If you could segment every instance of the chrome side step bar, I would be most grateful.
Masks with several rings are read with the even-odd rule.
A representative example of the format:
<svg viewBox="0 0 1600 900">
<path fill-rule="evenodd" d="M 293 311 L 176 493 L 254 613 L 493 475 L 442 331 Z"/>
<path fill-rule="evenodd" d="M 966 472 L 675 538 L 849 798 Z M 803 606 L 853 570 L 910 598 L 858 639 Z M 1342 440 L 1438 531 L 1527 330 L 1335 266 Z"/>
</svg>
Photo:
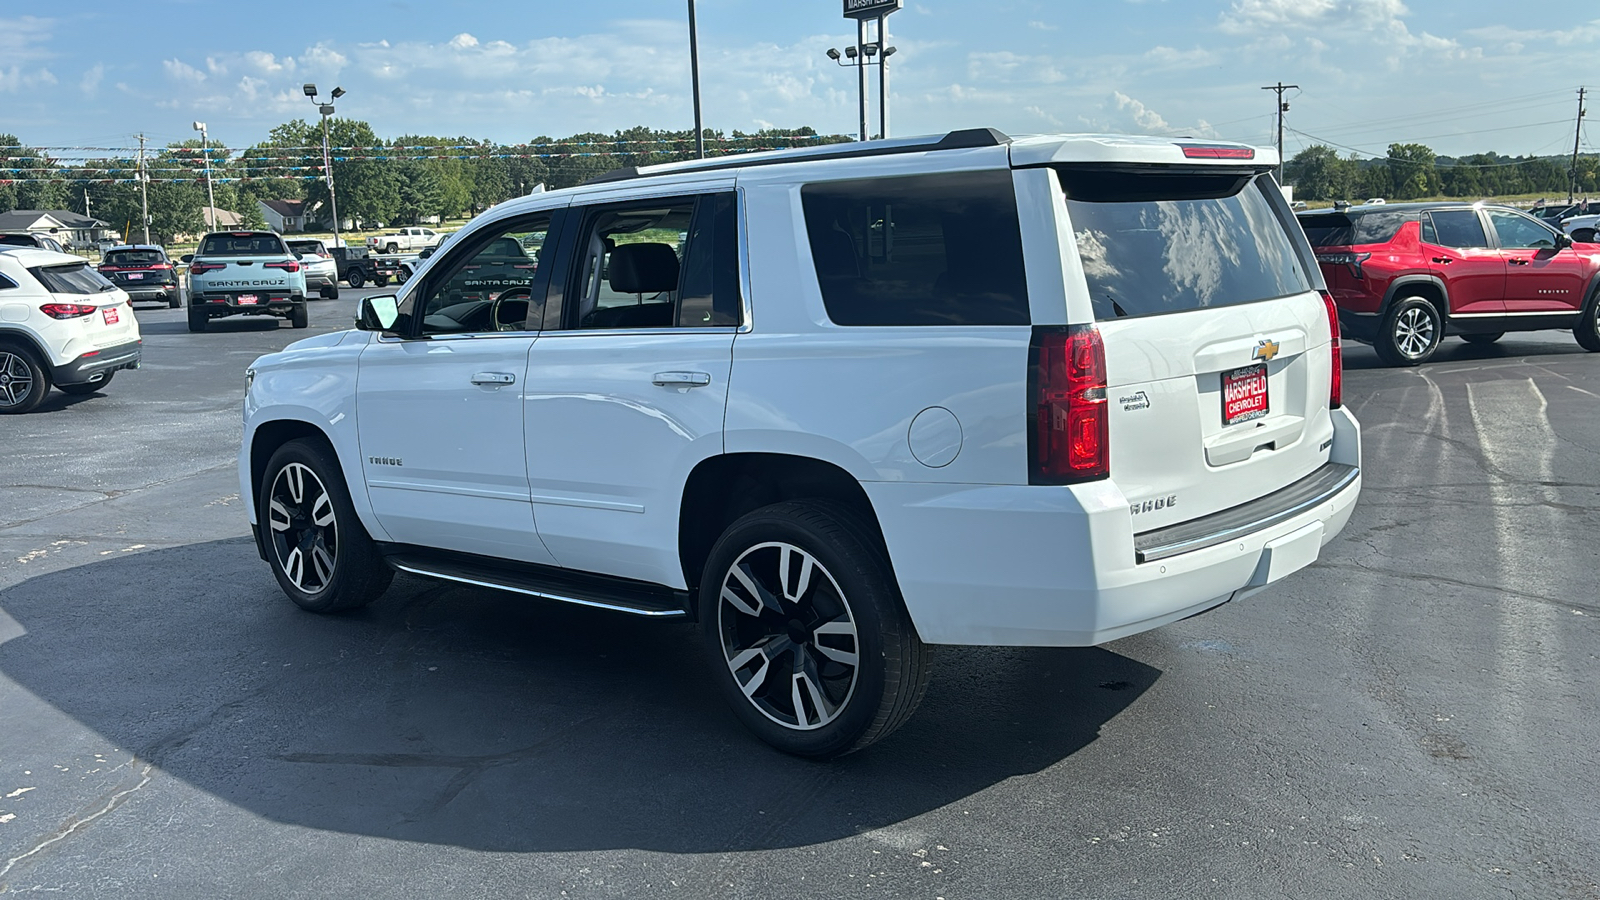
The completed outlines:
<svg viewBox="0 0 1600 900">
<path fill-rule="evenodd" d="M 1229 542 L 1288 520 L 1313 509 L 1343 491 L 1361 475 L 1356 466 L 1329 462 L 1310 475 L 1279 490 L 1238 506 L 1196 519 L 1136 535 L 1134 539 L 1137 563 L 1148 563 Z"/>
<path fill-rule="evenodd" d="M 523 566 L 453 554 L 447 555 L 387 547 L 386 561 L 395 571 L 461 584 L 503 591 L 546 600 L 658 619 L 680 619 L 688 617 L 688 594 L 670 588 L 622 579 L 592 576 L 539 566 Z"/>
</svg>

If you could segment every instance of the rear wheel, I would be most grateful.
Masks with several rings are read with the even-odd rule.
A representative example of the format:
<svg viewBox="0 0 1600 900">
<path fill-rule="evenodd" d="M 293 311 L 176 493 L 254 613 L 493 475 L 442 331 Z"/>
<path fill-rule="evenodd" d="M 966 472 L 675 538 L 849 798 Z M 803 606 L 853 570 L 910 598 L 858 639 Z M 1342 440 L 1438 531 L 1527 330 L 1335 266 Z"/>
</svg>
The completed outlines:
<svg viewBox="0 0 1600 900">
<path fill-rule="evenodd" d="M 364 274 L 360 268 L 352 268 L 348 272 L 345 279 L 352 289 L 359 289 L 364 285 L 365 279 Z"/>
<path fill-rule="evenodd" d="M 398 245 L 395 243 L 390 243 L 386 245 L 386 253 L 392 255 L 398 253 L 399 249 Z"/>
<path fill-rule="evenodd" d="M 1382 360 L 1389 366 L 1415 366 L 1427 361 L 1436 351 L 1443 334 L 1443 324 L 1437 308 L 1425 299 L 1415 296 L 1397 298 L 1384 318 L 1374 343 L 1374 349 Z"/>
<path fill-rule="evenodd" d="M 1583 348 L 1592 352 L 1600 352 L 1600 290 L 1597 290 L 1590 298 L 1574 331 L 1576 339 Z"/>
<path fill-rule="evenodd" d="M 40 404 L 51 388 L 51 373 L 41 364 L 32 350 L 14 342 L 0 341 L 0 414 L 17 414 L 29 412 Z"/>
<path fill-rule="evenodd" d="M 1504 332 L 1493 332 L 1491 333 L 1479 333 L 1465 334 L 1461 335 L 1462 339 L 1470 344 L 1479 345 L 1489 345 L 1494 343 L 1504 336 Z"/>
<path fill-rule="evenodd" d="M 306 302 L 302 301 L 294 304 L 291 308 L 289 318 L 293 328 L 300 329 L 308 328 L 309 322 L 309 316 Z"/>
<path fill-rule="evenodd" d="M 356 516 L 335 457 L 323 442 L 301 439 L 286 443 L 271 456 L 264 474 L 257 508 L 263 542 L 270 566 L 282 589 L 296 604 L 311 612 L 326 613 L 356 608 L 374 601 L 388 586 L 394 576 Z"/>
<path fill-rule="evenodd" d="M 197 307 L 191 303 L 188 312 L 188 330 L 191 332 L 202 332 L 206 330 L 208 319 L 204 309 Z"/>
<path fill-rule="evenodd" d="M 385 287 L 389 280 L 387 276 L 383 274 L 378 274 L 374 276 L 374 284 L 378 287 Z"/>
<path fill-rule="evenodd" d="M 320 295 L 322 299 L 335 300 L 339 298 L 339 290 L 336 284 L 331 286 L 320 289 Z"/>
<path fill-rule="evenodd" d="M 909 718 L 923 696 L 928 678 L 927 652 L 903 608 L 886 556 L 866 526 L 845 506 L 823 502 L 783 502 L 747 514 L 728 528 L 711 551 L 699 592 L 699 614 L 706 647 L 720 689 L 740 720 L 766 742 L 785 752 L 807 757 L 832 758 L 864 747 L 892 733 Z"/>
<path fill-rule="evenodd" d="M 109 372 L 96 382 L 73 384 L 61 384 L 56 386 L 66 393 L 74 395 L 83 395 L 101 391 L 111 383 L 115 373 Z"/>
<path fill-rule="evenodd" d="M 181 298 L 178 292 L 175 290 L 167 294 L 167 302 L 168 308 L 175 309 L 181 307 Z"/>
</svg>

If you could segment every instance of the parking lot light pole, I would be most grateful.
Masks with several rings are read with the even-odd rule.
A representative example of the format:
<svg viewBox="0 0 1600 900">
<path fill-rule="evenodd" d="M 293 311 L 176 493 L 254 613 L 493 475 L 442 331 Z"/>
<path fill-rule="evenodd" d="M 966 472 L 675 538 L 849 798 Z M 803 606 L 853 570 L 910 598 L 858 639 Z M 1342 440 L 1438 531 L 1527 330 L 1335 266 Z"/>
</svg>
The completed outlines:
<svg viewBox="0 0 1600 900">
<path fill-rule="evenodd" d="M 334 247 L 341 247 L 340 225 L 330 147 L 329 126 L 328 121 L 335 111 L 333 103 L 321 103 L 315 98 L 318 92 L 314 83 L 307 83 L 302 86 L 305 96 L 318 106 L 322 119 L 322 144 L 325 178 L 328 187 L 331 212 L 333 219 Z M 331 100 L 337 100 L 347 92 L 336 86 L 331 93 Z"/>
<path fill-rule="evenodd" d="M 202 149 L 205 159 L 205 176 L 208 202 L 206 218 L 208 231 L 215 231 L 215 204 L 212 184 L 211 163 L 208 146 L 207 131 L 207 124 L 196 120 L 193 124 L 193 130 L 200 132 L 202 137 Z"/>
</svg>

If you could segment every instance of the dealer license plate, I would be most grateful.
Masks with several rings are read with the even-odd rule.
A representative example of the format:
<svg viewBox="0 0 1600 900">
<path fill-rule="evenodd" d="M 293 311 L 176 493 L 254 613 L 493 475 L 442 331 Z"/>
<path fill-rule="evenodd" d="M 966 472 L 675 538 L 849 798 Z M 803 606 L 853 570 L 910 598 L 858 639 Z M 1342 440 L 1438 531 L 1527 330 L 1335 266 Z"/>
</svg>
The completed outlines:
<svg viewBox="0 0 1600 900">
<path fill-rule="evenodd" d="M 118 323 L 120 317 L 116 307 L 108 307 L 102 309 L 103 320 L 105 324 L 110 325 Z"/>
<path fill-rule="evenodd" d="M 1230 425 L 1267 416 L 1269 411 L 1267 366 L 1262 363 L 1222 373 L 1222 395 L 1224 425 Z"/>
<path fill-rule="evenodd" d="M 133 273 L 126 273 L 125 277 L 130 280 L 142 280 L 145 273 L 139 272 Z"/>
<path fill-rule="evenodd" d="M 246 294 L 238 296 L 237 303 L 240 305 L 258 305 L 258 295 Z"/>
</svg>

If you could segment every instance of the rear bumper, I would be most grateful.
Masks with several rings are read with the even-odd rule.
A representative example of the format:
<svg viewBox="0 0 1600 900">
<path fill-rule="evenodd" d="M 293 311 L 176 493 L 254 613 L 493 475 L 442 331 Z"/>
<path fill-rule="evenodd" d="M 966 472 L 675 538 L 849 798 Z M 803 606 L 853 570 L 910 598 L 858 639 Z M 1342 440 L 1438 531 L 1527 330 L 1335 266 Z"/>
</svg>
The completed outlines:
<svg viewBox="0 0 1600 900">
<path fill-rule="evenodd" d="M 240 303 L 240 293 L 228 293 L 208 292 L 191 296 L 190 307 L 204 310 L 210 318 L 241 314 L 259 314 L 284 313 L 305 302 L 304 295 L 296 293 L 270 292 L 256 292 L 257 299 L 256 303 Z"/>
<path fill-rule="evenodd" d="M 1253 529 L 1247 515 L 1234 523 L 1212 522 L 1232 529 L 1225 540 L 1141 563 L 1126 499 L 1112 480 L 1068 487 L 928 484 L 875 482 L 864 485 L 880 520 L 907 609 L 924 642 L 940 644 L 1043 646 L 1091 646 L 1152 629 L 1256 592 L 1312 562 L 1347 523 L 1361 488 L 1359 424 L 1346 410 L 1334 410 L 1335 437 L 1330 460 L 1341 476 L 1260 512 Z M 1307 479 L 1327 478 L 1326 470 Z M 1224 529 L 1203 528 L 1208 535 Z"/>
<path fill-rule="evenodd" d="M 178 289 L 176 283 L 158 283 L 132 284 L 118 283 L 117 286 L 123 290 L 132 301 L 153 300 L 166 300 L 177 295 Z"/>
<path fill-rule="evenodd" d="M 1379 315 L 1375 313 L 1352 312 L 1341 308 L 1338 313 L 1342 337 L 1347 337 L 1367 343 L 1372 343 L 1379 329 Z"/>
<path fill-rule="evenodd" d="M 332 274 L 319 273 L 315 274 L 311 273 L 307 273 L 305 277 L 308 292 L 315 289 L 334 286 L 335 280 Z"/>
<path fill-rule="evenodd" d="M 81 384 L 96 381 L 108 373 L 123 369 L 139 368 L 142 355 L 142 339 L 85 354 L 63 365 L 52 367 L 52 381 L 56 384 Z"/>
</svg>

